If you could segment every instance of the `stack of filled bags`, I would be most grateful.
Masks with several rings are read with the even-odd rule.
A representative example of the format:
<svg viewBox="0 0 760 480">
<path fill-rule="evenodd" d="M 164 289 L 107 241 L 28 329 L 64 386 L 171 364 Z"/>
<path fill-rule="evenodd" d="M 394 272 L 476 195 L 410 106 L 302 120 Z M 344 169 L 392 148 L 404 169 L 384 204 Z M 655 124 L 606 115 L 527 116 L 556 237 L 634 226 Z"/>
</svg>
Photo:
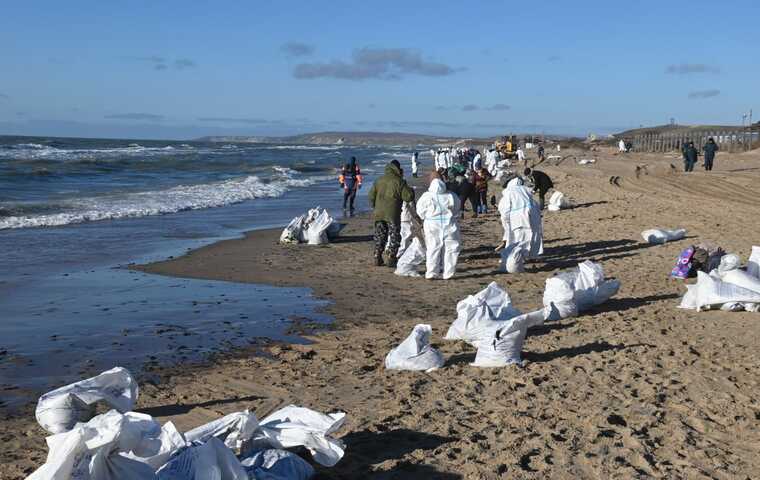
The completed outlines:
<svg viewBox="0 0 760 480">
<path fill-rule="evenodd" d="M 345 414 L 341 412 L 326 415 L 304 408 L 291 405 L 274 412 L 260 421 L 249 411 L 237 412 L 181 434 L 170 421 L 162 426 L 148 415 L 132 412 L 138 393 L 137 384 L 126 369 L 118 367 L 91 378 L 53 391 L 40 398 L 35 414 L 41 426 L 53 434 L 46 439 L 49 449 L 46 463 L 29 476 L 28 480 L 148 480 L 199 480 L 203 479 L 232 480 L 305 480 L 314 476 L 314 469 L 307 461 L 286 449 L 297 447 L 307 448 L 316 464 L 332 467 L 344 456 L 344 444 L 331 436 L 343 425 Z M 93 417 L 96 404 L 107 405 L 115 409 Z"/>
</svg>

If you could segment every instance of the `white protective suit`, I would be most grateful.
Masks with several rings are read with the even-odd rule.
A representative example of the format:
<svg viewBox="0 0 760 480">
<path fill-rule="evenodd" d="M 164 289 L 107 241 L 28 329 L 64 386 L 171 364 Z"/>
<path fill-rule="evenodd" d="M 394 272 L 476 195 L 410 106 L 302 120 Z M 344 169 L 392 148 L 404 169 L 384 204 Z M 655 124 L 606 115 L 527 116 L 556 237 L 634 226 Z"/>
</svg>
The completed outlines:
<svg viewBox="0 0 760 480">
<path fill-rule="evenodd" d="M 525 154 L 522 148 L 518 148 L 516 152 L 518 160 L 518 162 L 524 162 L 525 160 Z"/>
<path fill-rule="evenodd" d="M 436 153 L 435 160 L 435 166 L 436 170 L 445 169 L 446 169 L 446 163 L 444 153 L 443 151 L 440 151 Z"/>
<path fill-rule="evenodd" d="M 522 179 L 518 177 L 510 181 L 504 190 L 498 206 L 504 231 L 503 239 L 507 246 L 517 242 L 523 244 L 528 252 L 527 258 L 535 258 L 543 253 L 543 242 L 542 219 L 539 207 L 530 190 L 523 185 Z"/>
<path fill-rule="evenodd" d="M 433 179 L 429 188 L 417 201 L 416 211 L 423 221 L 426 249 L 426 278 L 430 279 L 439 277 L 442 270 L 444 279 L 449 279 L 454 275 L 459 254 L 461 248 L 459 227 L 457 223 L 460 215 L 460 199 L 454 194 L 446 191 L 446 185 L 439 179 Z"/>
<path fill-rule="evenodd" d="M 416 175 L 418 172 L 418 158 L 417 154 L 412 154 L 411 159 L 411 165 L 412 175 Z"/>
<path fill-rule="evenodd" d="M 482 165 L 482 158 L 480 153 L 477 153 L 473 159 L 472 164 L 472 169 L 476 171 L 480 169 Z"/>
<path fill-rule="evenodd" d="M 624 140 L 621 139 L 619 142 L 619 152 L 624 152 L 626 151 L 625 144 Z"/>
</svg>

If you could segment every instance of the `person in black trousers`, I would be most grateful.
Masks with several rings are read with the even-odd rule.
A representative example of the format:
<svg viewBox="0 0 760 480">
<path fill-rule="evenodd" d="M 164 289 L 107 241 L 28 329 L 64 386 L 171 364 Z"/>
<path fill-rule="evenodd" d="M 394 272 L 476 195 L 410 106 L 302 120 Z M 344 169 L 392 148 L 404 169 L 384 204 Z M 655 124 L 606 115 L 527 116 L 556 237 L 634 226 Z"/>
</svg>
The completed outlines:
<svg viewBox="0 0 760 480">
<path fill-rule="evenodd" d="M 720 149 L 713 138 L 709 138 L 707 142 L 703 148 L 704 154 L 704 167 L 706 171 L 711 171 L 713 168 L 713 164 L 716 152 Z"/>
</svg>

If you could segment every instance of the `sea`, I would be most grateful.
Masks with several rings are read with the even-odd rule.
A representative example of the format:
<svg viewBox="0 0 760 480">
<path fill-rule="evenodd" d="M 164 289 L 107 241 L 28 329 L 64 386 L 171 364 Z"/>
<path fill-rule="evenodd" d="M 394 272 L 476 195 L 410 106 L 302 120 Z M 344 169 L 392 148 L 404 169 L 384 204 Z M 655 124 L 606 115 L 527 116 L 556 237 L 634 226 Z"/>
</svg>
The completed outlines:
<svg viewBox="0 0 760 480">
<path fill-rule="evenodd" d="M 0 410 L 13 410 L 36 400 L 39 394 L 119 365 L 141 372 L 152 366 L 201 361 L 211 355 L 265 339 L 299 342 L 303 340 L 288 331 L 294 321 L 306 318 L 314 324 L 331 320 L 318 309 L 324 303 L 311 297 L 308 289 L 162 277 L 129 270 L 129 264 L 165 260 L 219 240 L 239 237 L 245 231 L 283 226 L 294 217 L 317 205 L 327 208 L 338 221 L 343 217 L 342 193 L 337 182 L 338 169 L 355 155 L 366 180 L 357 200 L 359 210 L 366 209 L 366 192 L 388 162 L 397 158 L 407 169 L 412 148 L 404 146 L 301 145 L 92 139 L 0 136 Z"/>
</svg>

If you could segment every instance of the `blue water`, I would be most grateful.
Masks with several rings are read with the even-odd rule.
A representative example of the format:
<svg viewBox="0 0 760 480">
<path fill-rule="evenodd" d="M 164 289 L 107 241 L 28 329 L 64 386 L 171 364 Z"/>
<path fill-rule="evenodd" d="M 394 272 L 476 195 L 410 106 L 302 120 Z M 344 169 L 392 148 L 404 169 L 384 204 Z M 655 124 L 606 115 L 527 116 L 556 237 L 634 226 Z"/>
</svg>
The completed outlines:
<svg viewBox="0 0 760 480">
<path fill-rule="evenodd" d="M 284 225 L 293 217 L 318 204 L 340 219 L 342 196 L 336 181 L 336 168 L 356 155 L 369 184 L 393 157 L 407 163 L 410 150 L 400 147 L 362 147 L 234 144 L 230 145 L 184 142 L 0 137 L 0 276 L 0 408 L 18 406 L 46 390 L 118 364 L 137 369 L 146 364 L 192 361 L 217 351 L 247 344 L 256 336 L 297 341 L 285 332 L 293 315 L 327 322 L 306 289 L 285 289 L 256 285 L 167 278 L 128 271 L 124 265 L 164 259 L 221 239 L 238 236 L 242 231 Z M 359 208 L 366 207 L 365 187 L 358 198 Z"/>
</svg>

